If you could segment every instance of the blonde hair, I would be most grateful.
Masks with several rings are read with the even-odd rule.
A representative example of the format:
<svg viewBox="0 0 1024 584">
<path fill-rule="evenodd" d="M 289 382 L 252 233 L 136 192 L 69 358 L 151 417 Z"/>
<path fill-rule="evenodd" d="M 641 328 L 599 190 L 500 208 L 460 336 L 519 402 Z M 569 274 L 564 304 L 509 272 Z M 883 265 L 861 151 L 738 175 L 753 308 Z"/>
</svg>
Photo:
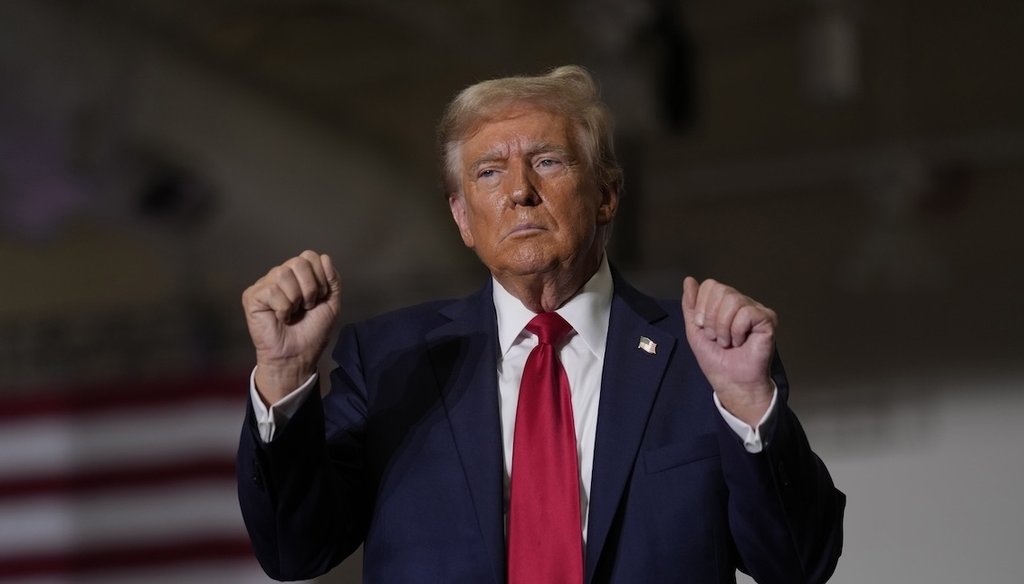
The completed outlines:
<svg viewBox="0 0 1024 584">
<path fill-rule="evenodd" d="M 622 171 L 615 157 L 613 139 L 613 119 L 606 105 L 601 101 L 597 87 L 591 75 L 582 67 L 570 65 L 557 68 L 542 76 L 518 76 L 487 80 L 465 88 L 448 104 L 438 128 L 438 142 L 442 167 L 443 190 L 446 196 L 461 192 L 460 176 L 461 172 L 460 147 L 464 140 L 510 105 L 524 104 L 567 117 L 576 130 L 576 139 L 583 158 L 602 190 L 610 188 L 619 189 L 623 180 Z"/>
</svg>

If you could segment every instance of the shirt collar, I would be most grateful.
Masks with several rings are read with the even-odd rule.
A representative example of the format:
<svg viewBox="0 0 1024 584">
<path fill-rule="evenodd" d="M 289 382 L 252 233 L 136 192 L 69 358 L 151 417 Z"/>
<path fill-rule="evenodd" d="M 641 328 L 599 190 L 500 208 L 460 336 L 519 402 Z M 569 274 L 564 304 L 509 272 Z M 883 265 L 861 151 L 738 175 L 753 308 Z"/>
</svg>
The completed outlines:
<svg viewBox="0 0 1024 584">
<path fill-rule="evenodd" d="M 606 255 L 596 272 L 577 294 L 555 311 L 569 323 L 590 349 L 599 358 L 603 358 L 608 330 L 613 286 L 613 281 Z M 536 314 L 527 308 L 495 280 L 493 287 L 493 300 L 496 312 L 500 355 L 504 356 L 522 335 L 527 324 Z"/>
</svg>

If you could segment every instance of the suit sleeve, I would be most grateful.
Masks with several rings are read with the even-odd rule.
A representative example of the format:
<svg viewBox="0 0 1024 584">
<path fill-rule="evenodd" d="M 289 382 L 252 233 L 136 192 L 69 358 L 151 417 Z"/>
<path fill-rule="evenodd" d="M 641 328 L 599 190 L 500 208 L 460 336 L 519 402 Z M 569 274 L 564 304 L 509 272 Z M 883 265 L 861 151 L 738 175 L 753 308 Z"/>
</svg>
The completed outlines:
<svg viewBox="0 0 1024 584">
<path fill-rule="evenodd" d="M 802 427 L 787 403 L 789 385 L 778 358 L 773 365 L 773 376 L 780 390 L 776 421 L 761 453 L 751 455 L 723 420 L 719 436 L 726 482 L 729 493 L 729 522 L 742 569 L 760 584 L 816 584 L 826 582 L 834 571 L 841 552 L 845 495 L 836 489 L 826 467 L 811 449 Z"/>
<path fill-rule="evenodd" d="M 325 573 L 357 549 L 364 539 L 372 503 L 366 483 L 363 455 L 363 438 L 366 414 L 366 393 L 358 357 L 358 342 L 354 329 L 349 326 L 340 335 L 335 354 L 338 367 L 332 374 L 331 414 L 327 422 L 319 390 L 312 392 L 283 430 L 270 444 L 261 441 L 251 403 L 242 429 L 236 467 L 241 511 L 257 558 L 268 575 L 277 580 L 308 579 Z"/>
</svg>

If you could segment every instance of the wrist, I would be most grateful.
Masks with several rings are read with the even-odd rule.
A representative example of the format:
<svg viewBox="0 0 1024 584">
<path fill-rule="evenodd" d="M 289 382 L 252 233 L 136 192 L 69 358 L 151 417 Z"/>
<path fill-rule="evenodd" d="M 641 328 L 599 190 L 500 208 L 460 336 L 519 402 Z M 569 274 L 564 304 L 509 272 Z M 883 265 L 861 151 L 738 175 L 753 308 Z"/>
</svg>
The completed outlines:
<svg viewBox="0 0 1024 584">
<path fill-rule="evenodd" d="M 713 384 L 714 390 L 722 406 L 731 414 L 753 428 L 755 428 L 764 417 L 771 405 L 775 392 L 775 384 L 769 379 L 763 383 L 719 385 Z"/>
<path fill-rule="evenodd" d="M 258 362 L 254 374 L 254 381 L 257 391 L 268 406 L 273 405 L 304 384 L 316 371 L 315 365 L 311 364 L 283 363 L 262 363 Z"/>
</svg>

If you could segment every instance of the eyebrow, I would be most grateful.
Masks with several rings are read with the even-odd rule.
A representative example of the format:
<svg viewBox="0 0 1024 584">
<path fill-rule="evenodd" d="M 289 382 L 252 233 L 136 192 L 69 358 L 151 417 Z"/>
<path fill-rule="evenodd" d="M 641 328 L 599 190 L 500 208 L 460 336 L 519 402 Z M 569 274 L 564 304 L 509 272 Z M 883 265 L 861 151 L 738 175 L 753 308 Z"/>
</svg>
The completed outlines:
<svg viewBox="0 0 1024 584">
<path fill-rule="evenodd" d="M 481 166 L 485 164 L 497 161 L 508 159 L 508 148 L 503 145 L 501 145 L 486 151 L 479 156 L 469 167 L 469 169 L 473 174 Z"/>
<path fill-rule="evenodd" d="M 573 158 L 571 151 L 568 147 L 552 143 L 538 143 L 527 150 L 527 156 L 531 158 L 542 153 L 553 153 L 568 158 Z"/>
</svg>

